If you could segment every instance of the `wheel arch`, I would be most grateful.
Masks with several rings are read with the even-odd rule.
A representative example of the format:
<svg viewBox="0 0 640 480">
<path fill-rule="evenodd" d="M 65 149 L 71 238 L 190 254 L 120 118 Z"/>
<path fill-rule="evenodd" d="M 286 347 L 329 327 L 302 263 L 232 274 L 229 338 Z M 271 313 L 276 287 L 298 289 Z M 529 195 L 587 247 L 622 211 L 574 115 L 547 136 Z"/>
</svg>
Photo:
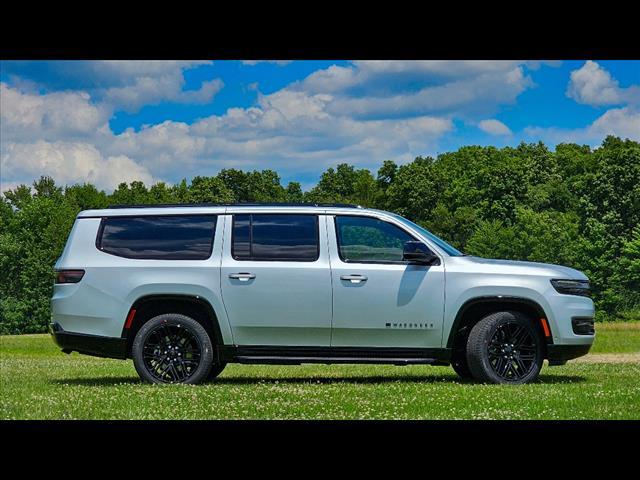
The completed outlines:
<svg viewBox="0 0 640 480">
<path fill-rule="evenodd" d="M 216 312 L 212 304 L 206 299 L 200 296 L 185 294 L 167 294 L 162 293 L 143 295 L 135 300 L 128 311 L 127 319 L 122 331 L 122 338 L 126 338 L 126 348 L 127 356 L 131 356 L 131 349 L 135 336 L 145 322 L 162 313 L 180 313 L 191 317 L 200 323 L 211 336 L 214 344 L 219 345 L 224 345 L 224 337 L 220 325 L 220 317 Z M 131 315 L 131 321 L 128 320 Z"/>
<path fill-rule="evenodd" d="M 475 325 L 481 318 L 490 313 L 502 310 L 509 310 L 522 312 L 530 316 L 533 320 L 533 322 L 546 339 L 548 343 L 552 343 L 552 336 L 548 336 L 544 335 L 544 331 L 539 319 L 544 318 L 548 324 L 548 317 L 543 307 L 537 302 L 529 298 L 516 296 L 478 296 L 470 299 L 463 303 L 457 312 L 448 336 L 446 347 L 454 350 L 459 341 L 467 336 L 471 326 Z"/>
</svg>

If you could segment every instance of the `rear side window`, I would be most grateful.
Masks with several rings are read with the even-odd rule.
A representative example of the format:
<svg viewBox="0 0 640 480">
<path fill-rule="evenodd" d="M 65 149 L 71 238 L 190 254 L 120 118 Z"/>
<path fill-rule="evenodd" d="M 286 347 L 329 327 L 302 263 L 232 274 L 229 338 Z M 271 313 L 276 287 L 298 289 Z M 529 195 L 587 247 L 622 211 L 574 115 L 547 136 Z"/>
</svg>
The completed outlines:
<svg viewBox="0 0 640 480">
<path fill-rule="evenodd" d="M 242 215 L 234 215 L 233 226 L 232 257 L 237 260 L 278 261 L 315 261 L 319 258 L 318 215 L 273 214 L 244 214 Z"/>
<path fill-rule="evenodd" d="M 170 215 L 165 216 L 109 217 L 103 219 L 96 246 L 103 252 L 123 257 L 135 259 L 192 260 L 204 260 L 211 256 L 216 220 L 216 215 Z"/>
<path fill-rule="evenodd" d="M 415 240 L 412 236 L 393 224 L 375 218 L 352 216 L 335 216 L 339 255 L 344 262 L 379 263 L 394 263 L 403 262 L 403 249 L 405 242 Z"/>
</svg>

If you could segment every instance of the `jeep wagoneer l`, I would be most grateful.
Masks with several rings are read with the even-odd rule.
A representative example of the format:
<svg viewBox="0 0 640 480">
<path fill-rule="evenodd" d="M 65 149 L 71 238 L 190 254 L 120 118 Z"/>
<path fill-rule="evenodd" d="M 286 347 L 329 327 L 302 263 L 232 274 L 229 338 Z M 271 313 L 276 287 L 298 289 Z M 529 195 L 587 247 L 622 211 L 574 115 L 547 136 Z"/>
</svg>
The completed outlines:
<svg viewBox="0 0 640 480">
<path fill-rule="evenodd" d="M 78 215 L 65 248 L 56 265 L 51 331 L 62 351 L 131 360 L 143 381 L 159 383 L 198 383 L 216 377 L 230 361 L 248 364 L 358 363 L 451 365 L 461 377 L 488 383 L 522 384 L 536 379 L 546 358 L 552 366 L 587 353 L 594 339 L 594 305 L 589 296 L 589 281 L 581 272 L 562 266 L 527 262 L 496 260 L 467 256 L 417 224 L 391 213 L 348 205 L 327 204 L 213 205 L 123 207 L 83 211 Z"/>
</svg>

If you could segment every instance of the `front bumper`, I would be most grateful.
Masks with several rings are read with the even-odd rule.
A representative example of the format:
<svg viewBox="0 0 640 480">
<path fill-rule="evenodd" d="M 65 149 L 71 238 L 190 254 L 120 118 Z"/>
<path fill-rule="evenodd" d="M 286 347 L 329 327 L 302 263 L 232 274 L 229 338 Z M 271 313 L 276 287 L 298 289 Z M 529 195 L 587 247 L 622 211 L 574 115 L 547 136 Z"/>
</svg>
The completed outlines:
<svg viewBox="0 0 640 480">
<path fill-rule="evenodd" d="M 549 344 L 547 347 L 547 356 L 550 365 L 563 365 L 569 360 L 574 359 L 587 354 L 591 348 L 591 344 L 575 345 L 557 345 Z"/>
<path fill-rule="evenodd" d="M 68 353 L 75 351 L 83 354 L 101 357 L 123 359 L 127 359 L 127 350 L 126 339 L 115 337 L 108 337 L 68 332 L 63 329 L 58 322 L 50 325 L 50 332 L 56 344 L 60 347 L 63 352 Z"/>
</svg>

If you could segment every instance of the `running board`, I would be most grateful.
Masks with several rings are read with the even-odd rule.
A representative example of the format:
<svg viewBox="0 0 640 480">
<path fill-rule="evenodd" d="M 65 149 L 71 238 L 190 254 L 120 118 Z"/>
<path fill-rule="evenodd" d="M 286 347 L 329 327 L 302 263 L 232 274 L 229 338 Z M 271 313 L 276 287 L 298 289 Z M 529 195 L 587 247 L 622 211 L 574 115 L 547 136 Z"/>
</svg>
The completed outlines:
<svg viewBox="0 0 640 480">
<path fill-rule="evenodd" d="M 245 345 L 226 345 L 217 347 L 217 358 L 222 363 L 267 364 L 296 365 L 309 363 L 322 364 L 366 364 L 419 365 L 449 365 L 451 358 L 451 350 L 443 348 L 363 347 L 349 347 L 299 346 Z"/>
<path fill-rule="evenodd" d="M 292 365 L 298 365 L 307 363 L 326 364 L 385 364 L 400 365 L 423 364 L 431 365 L 442 361 L 432 358 L 391 358 L 369 357 L 302 357 L 280 356 L 236 356 L 235 361 L 242 364 L 269 364 Z"/>
</svg>

